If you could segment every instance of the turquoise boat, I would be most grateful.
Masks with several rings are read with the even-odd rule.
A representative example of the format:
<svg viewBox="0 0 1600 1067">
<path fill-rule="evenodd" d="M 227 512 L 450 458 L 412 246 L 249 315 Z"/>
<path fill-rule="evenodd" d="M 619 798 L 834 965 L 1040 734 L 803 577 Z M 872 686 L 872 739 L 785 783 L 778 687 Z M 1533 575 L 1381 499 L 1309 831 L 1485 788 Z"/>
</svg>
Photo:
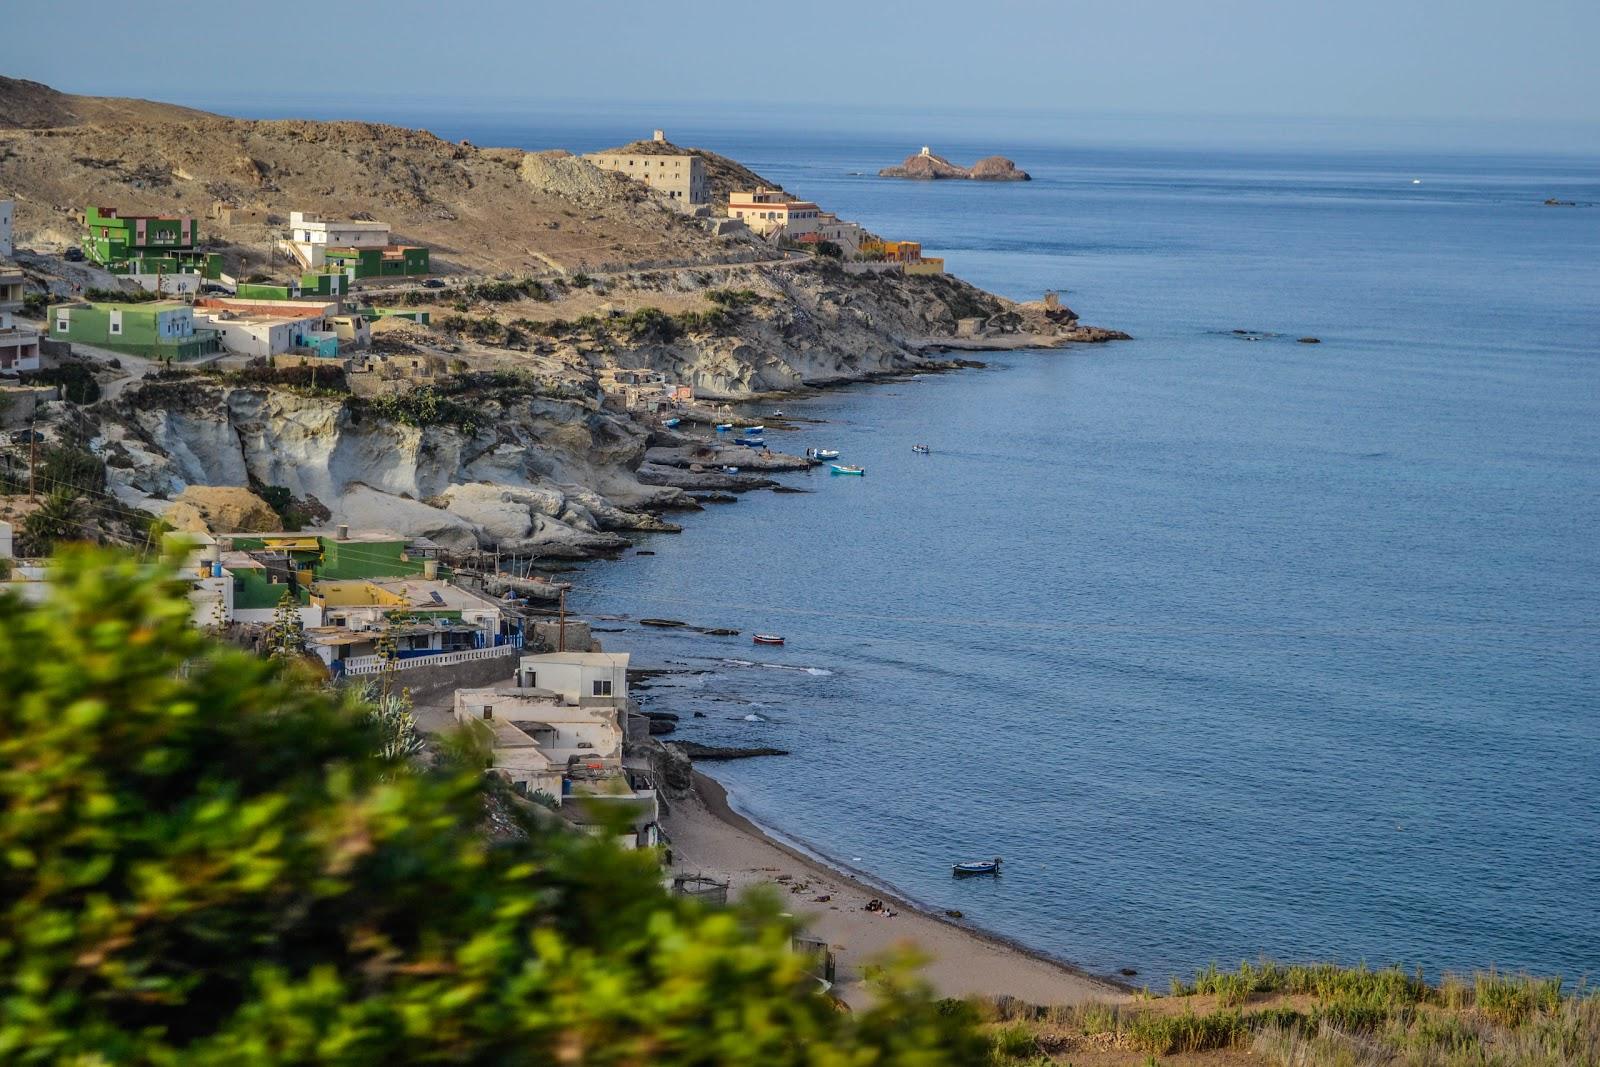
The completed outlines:
<svg viewBox="0 0 1600 1067">
<path fill-rule="evenodd" d="M 832 474 L 839 475 L 843 475 L 864 476 L 865 471 L 863 467 L 846 465 L 830 464 Z"/>
</svg>

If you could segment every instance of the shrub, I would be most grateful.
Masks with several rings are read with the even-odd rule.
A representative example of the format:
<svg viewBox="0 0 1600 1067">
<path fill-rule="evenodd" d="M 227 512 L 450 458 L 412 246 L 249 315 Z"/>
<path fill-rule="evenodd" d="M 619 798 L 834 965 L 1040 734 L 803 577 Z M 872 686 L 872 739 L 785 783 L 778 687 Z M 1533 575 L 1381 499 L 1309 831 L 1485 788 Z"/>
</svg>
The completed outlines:
<svg viewBox="0 0 1600 1067">
<path fill-rule="evenodd" d="M 454 756 L 428 768 L 379 754 L 385 735 L 354 697 L 323 692 L 295 659 L 263 660 L 217 643 L 193 628 L 183 584 L 130 559 L 79 549 L 62 558 L 45 604 L 0 595 L 0 867 L 0 1058 L 18 1063 L 334 1063 L 837 1064 L 978 1062 L 986 1051 L 966 1021 L 938 1013 L 929 997 L 888 973 L 871 1006 L 848 1014 L 817 993 L 805 959 L 789 947 L 794 927 L 771 898 L 717 910 L 665 892 L 654 857 L 534 819 L 472 765 L 483 752 L 462 738 Z M 478 829 L 487 806 L 503 811 L 519 833 L 490 841 Z"/>
<path fill-rule="evenodd" d="M 102 397 L 101 389 L 88 365 L 76 362 L 66 362 L 56 366 L 21 373 L 21 380 L 28 384 L 51 385 L 59 387 L 63 398 L 70 402 L 81 405 L 94 403 Z"/>
</svg>

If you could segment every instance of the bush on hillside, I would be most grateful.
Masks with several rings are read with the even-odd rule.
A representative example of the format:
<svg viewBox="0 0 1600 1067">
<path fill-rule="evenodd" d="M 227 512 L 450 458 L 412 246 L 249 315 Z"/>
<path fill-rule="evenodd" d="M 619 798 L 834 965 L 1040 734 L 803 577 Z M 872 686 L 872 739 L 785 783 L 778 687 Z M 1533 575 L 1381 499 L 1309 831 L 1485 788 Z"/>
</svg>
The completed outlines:
<svg viewBox="0 0 1600 1067">
<path fill-rule="evenodd" d="M 485 785 L 481 752 L 462 742 L 455 758 L 429 769 L 380 754 L 385 738 L 370 709 L 317 687 L 294 658 L 265 661 L 217 643 L 194 628 L 184 585 L 130 559 L 81 548 L 60 559 L 49 600 L 34 606 L 0 594 L 0 889 L 0 1060 L 10 1063 L 386 1064 L 419 1062 L 637 1064 L 960 1064 L 979 1060 L 970 1026 L 937 1011 L 925 994 L 890 981 L 872 1008 L 845 1014 L 817 992 L 805 960 L 789 950 L 792 927 L 769 901 L 714 909 L 665 893 L 653 856 L 559 829 L 508 806 L 520 834 L 490 840 L 478 829 L 488 804 L 512 805 Z"/>
</svg>

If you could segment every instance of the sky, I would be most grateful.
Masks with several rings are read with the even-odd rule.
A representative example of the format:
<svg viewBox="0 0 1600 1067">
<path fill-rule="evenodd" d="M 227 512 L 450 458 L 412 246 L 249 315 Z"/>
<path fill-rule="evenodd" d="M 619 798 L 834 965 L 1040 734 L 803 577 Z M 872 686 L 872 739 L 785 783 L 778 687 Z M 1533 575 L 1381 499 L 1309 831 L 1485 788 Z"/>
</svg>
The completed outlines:
<svg viewBox="0 0 1600 1067">
<path fill-rule="evenodd" d="M 396 113 L 554 111 L 647 104 L 672 115 L 718 113 L 760 126 L 766 114 L 819 126 L 893 122 L 908 115 L 966 120 L 1003 113 L 1016 128 L 1041 115 L 1078 115 L 1149 131 L 1192 129 L 1192 123 L 1295 124 L 1313 141 L 1319 131 L 1388 130 L 1391 139 L 1444 130 L 1485 147 L 1506 138 L 1555 150 L 1600 148 L 1600 2 L 1589 0 L 822 0 L 794 3 L 632 0 L 382 0 L 279 0 L 268 7 L 215 4 L 8 0 L 0 4 L 0 72 L 81 93 L 140 96 L 250 114 L 314 112 L 320 117 L 392 117 Z"/>
</svg>

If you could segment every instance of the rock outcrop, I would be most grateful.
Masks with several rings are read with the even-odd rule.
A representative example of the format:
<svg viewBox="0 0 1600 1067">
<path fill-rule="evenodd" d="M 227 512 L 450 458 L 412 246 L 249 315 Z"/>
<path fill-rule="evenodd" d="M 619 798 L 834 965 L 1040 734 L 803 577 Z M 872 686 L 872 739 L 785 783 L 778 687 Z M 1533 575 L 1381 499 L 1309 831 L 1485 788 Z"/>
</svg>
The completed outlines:
<svg viewBox="0 0 1600 1067">
<path fill-rule="evenodd" d="M 188 485 L 170 505 L 163 517 L 176 530 L 186 532 L 270 532 L 281 528 L 282 520 L 268 504 L 252 491 L 242 486 L 214 486 Z"/>
<path fill-rule="evenodd" d="M 985 157 L 969 168 L 955 164 L 924 147 L 920 152 L 907 158 L 902 164 L 881 169 L 878 176 L 920 180 L 1030 181 L 1032 176 L 1018 168 L 1011 160 L 999 155 Z"/>
</svg>

